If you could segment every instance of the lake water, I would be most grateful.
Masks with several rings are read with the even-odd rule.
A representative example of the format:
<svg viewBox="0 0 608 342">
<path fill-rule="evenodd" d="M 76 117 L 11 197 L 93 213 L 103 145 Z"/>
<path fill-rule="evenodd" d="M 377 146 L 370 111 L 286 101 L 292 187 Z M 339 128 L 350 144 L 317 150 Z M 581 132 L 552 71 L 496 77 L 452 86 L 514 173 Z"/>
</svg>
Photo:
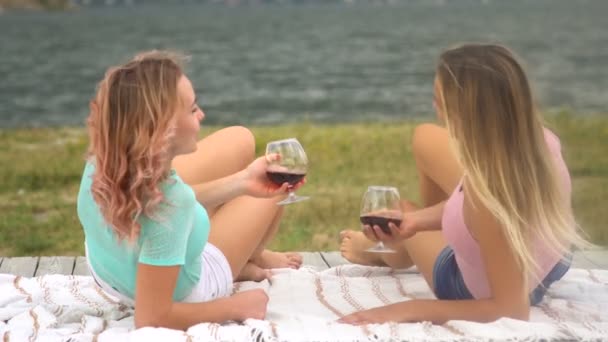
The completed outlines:
<svg viewBox="0 0 608 342">
<path fill-rule="evenodd" d="M 516 51 L 524 60 L 542 107 L 547 109 L 566 108 L 578 113 L 606 112 L 608 105 L 608 0 L 501 0 L 489 1 L 455 0 L 451 1 L 405 0 L 394 4 L 314 4 L 256 5 L 229 7 L 217 4 L 105 6 L 66 12 L 3 12 L 0 16 L 0 127 L 64 125 L 83 125 L 87 112 L 87 104 L 106 67 L 123 61 L 138 51 L 155 48 L 177 49 L 193 56 L 187 68 L 210 124 L 268 124 L 299 121 L 330 122 L 389 120 L 431 116 L 433 68 L 441 49 L 466 41 L 490 41 L 504 43 Z"/>
</svg>

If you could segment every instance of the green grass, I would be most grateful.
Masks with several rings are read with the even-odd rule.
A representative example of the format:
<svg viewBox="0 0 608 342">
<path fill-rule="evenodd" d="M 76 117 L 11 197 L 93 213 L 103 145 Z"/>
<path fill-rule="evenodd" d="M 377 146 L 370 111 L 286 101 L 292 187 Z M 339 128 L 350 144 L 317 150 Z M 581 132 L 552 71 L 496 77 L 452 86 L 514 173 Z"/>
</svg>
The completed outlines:
<svg viewBox="0 0 608 342">
<path fill-rule="evenodd" d="M 311 200 L 287 207 L 280 232 L 269 247 L 278 250 L 332 250 L 338 247 L 338 231 L 348 227 L 357 228 L 360 197 L 369 184 L 390 184 L 398 187 L 403 198 L 418 200 L 415 168 L 409 144 L 416 122 L 400 122 L 396 123 L 322 125 L 306 124 L 254 127 L 258 154 L 263 154 L 266 141 L 293 136 L 298 137 L 307 150 L 311 165 L 307 185 L 298 193 L 314 196 Z M 76 216 L 75 202 L 87 144 L 87 137 L 84 128 L 46 128 L 39 129 L 0 130 L 0 255 L 7 256 L 33 255 L 83 255 L 83 233 Z M 563 152 L 573 179 L 575 215 L 593 243 L 608 246 L 608 231 L 604 226 L 608 221 L 608 157 L 607 153 L 608 131 L 608 119 L 599 116 L 582 118 L 567 114 L 560 114 L 549 117 L 550 126 L 562 139 Z M 203 133 L 208 134 L 214 128 L 205 128 Z"/>
</svg>

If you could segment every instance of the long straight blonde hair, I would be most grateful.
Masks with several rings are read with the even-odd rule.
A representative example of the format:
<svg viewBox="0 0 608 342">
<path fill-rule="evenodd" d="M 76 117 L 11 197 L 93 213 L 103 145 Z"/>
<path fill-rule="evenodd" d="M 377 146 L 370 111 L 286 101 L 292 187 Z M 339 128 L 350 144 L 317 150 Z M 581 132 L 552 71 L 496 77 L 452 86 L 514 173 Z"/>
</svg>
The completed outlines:
<svg viewBox="0 0 608 342">
<path fill-rule="evenodd" d="M 526 279 L 540 267 L 534 258 L 533 241 L 543 240 L 554 254 L 569 256 L 573 246 L 585 247 L 589 245 L 581 235 L 574 219 L 570 198 L 560 179 L 555 161 L 545 140 L 543 120 L 536 109 L 528 80 L 523 69 L 509 49 L 498 45 L 466 44 L 443 52 L 439 58 L 436 73 L 442 95 L 442 109 L 454 149 L 464 170 L 468 188 L 495 217 L 500 224 Z"/>
<path fill-rule="evenodd" d="M 169 171 L 171 141 L 174 134 L 175 118 L 176 109 L 179 103 L 178 82 L 183 73 L 181 66 L 182 56 L 173 53 L 161 51 L 150 51 L 139 54 L 126 64 L 108 69 L 104 77 L 98 85 L 97 92 L 91 103 L 91 110 L 88 121 L 90 143 L 88 156 L 95 166 L 91 190 L 94 199 L 107 223 L 112 227 L 118 238 L 133 241 L 139 236 L 141 227 L 138 221 L 141 215 L 153 217 L 156 209 L 164 197 L 159 185 L 168 177 Z"/>
</svg>

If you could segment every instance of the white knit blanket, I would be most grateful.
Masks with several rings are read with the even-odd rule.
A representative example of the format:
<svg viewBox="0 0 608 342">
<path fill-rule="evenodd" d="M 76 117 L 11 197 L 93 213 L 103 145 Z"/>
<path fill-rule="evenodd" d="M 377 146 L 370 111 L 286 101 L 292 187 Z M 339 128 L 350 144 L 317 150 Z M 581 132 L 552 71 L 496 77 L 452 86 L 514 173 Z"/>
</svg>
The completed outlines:
<svg viewBox="0 0 608 342">
<path fill-rule="evenodd" d="M 246 282 L 236 284 L 235 291 L 264 287 L 270 297 L 266 321 L 250 320 L 243 323 L 212 324 L 202 323 L 192 327 L 187 332 L 157 328 L 133 329 L 133 310 L 120 304 L 97 287 L 90 276 L 49 275 L 31 278 L 18 277 L 8 274 L 0 274 L 0 338 L 4 341 L 167 341 L 340 341 L 437 340 L 449 341 L 494 340 L 528 341 L 541 340 L 608 340 L 608 271 L 571 269 L 562 280 L 552 286 L 541 305 L 532 309 L 530 323 L 505 318 L 489 324 L 482 324 L 464 321 L 451 321 L 441 325 L 434 325 L 428 322 L 408 324 L 390 323 L 379 325 L 351 326 L 334 322 L 339 316 L 359 310 L 415 298 L 434 298 L 420 274 L 406 270 L 393 272 L 386 268 L 344 265 L 321 271 L 305 268 L 298 270 L 277 270 L 271 280 L 260 283 Z"/>
</svg>

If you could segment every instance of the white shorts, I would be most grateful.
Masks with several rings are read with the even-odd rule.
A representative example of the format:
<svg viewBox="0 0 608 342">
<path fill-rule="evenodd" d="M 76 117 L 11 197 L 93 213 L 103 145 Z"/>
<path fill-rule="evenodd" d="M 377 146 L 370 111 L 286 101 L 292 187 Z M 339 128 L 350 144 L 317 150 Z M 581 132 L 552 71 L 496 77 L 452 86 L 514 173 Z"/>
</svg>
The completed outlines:
<svg viewBox="0 0 608 342">
<path fill-rule="evenodd" d="M 233 288 L 233 278 L 231 268 L 224 254 L 215 246 L 207 242 L 201 256 L 201 273 L 199 281 L 188 295 L 179 302 L 185 302 L 192 303 L 209 301 L 218 298 L 231 296 Z M 135 303 L 133 299 L 119 292 L 97 275 L 92 268 L 89 261 L 87 248 L 85 242 L 85 250 L 87 265 L 92 276 L 98 285 L 107 293 L 119 299 L 121 303 L 133 307 Z"/>
<path fill-rule="evenodd" d="M 233 288 L 233 277 L 230 265 L 222 252 L 208 241 L 201 255 L 202 261 L 201 263 L 202 267 L 200 279 L 192 290 L 190 294 L 185 297 L 182 301 L 191 303 L 198 302 L 206 302 L 218 298 L 231 296 Z"/>
</svg>

